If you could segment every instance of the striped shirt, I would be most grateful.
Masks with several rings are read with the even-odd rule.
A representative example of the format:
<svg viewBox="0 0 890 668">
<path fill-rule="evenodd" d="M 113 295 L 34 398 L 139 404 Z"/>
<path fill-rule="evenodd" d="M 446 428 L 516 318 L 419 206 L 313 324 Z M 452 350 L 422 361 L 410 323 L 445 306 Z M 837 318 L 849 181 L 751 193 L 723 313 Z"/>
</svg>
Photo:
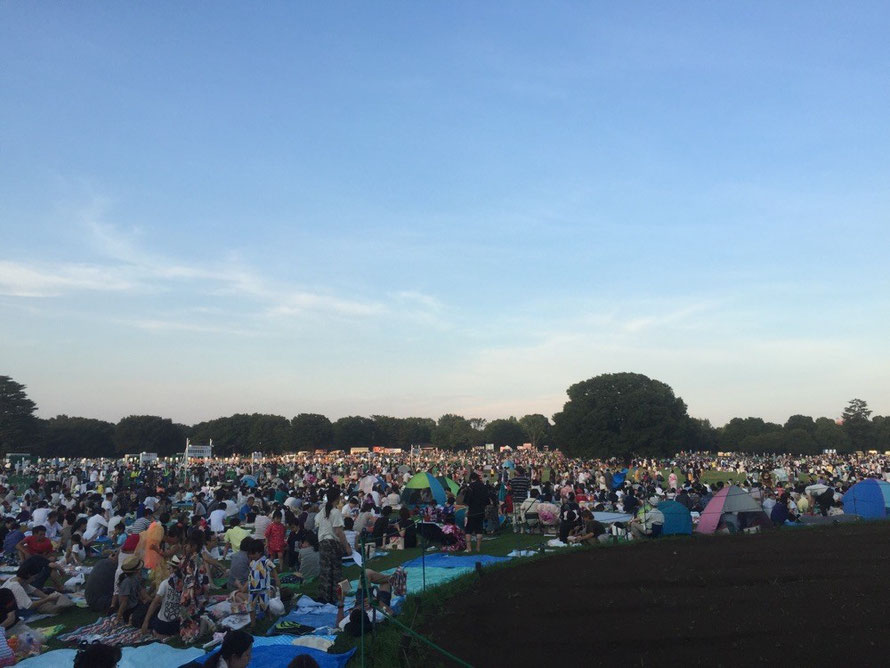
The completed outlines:
<svg viewBox="0 0 890 668">
<path fill-rule="evenodd" d="M 517 475 L 511 479 L 510 483 L 514 505 L 519 501 L 525 500 L 528 496 L 530 484 L 530 481 L 528 477 L 523 475 Z"/>
</svg>

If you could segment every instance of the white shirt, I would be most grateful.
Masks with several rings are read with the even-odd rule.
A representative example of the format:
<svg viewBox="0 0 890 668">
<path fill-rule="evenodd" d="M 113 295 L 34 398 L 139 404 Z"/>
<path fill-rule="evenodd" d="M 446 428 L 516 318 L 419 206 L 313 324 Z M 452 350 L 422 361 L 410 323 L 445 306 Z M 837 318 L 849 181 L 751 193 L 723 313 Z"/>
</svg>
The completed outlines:
<svg viewBox="0 0 890 668">
<path fill-rule="evenodd" d="M 32 522 L 31 526 L 46 525 L 47 519 L 50 512 L 51 512 L 49 508 L 38 508 L 33 511 L 32 518 Z"/>
<path fill-rule="evenodd" d="M 339 510 L 335 508 L 331 509 L 329 517 L 325 517 L 324 512 L 324 508 L 322 508 L 315 517 L 315 524 L 318 534 L 318 541 L 327 540 L 339 540 L 334 531 L 337 527 L 344 528 L 344 522 L 341 514 Z"/>
<path fill-rule="evenodd" d="M 211 531 L 219 533 L 225 531 L 224 521 L 227 514 L 225 509 L 218 508 L 210 513 L 210 525 Z"/>
<path fill-rule="evenodd" d="M 19 609 L 31 609 L 32 601 L 25 588 L 20 583 L 10 579 L 1 586 L 12 591 L 16 600 L 16 604 Z"/>
<path fill-rule="evenodd" d="M 272 522 L 271 518 L 265 515 L 258 515 L 255 520 L 254 527 L 254 532 L 253 537 L 265 540 L 265 530 Z"/>
<path fill-rule="evenodd" d="M 102 527 L 107 527 L 108 525 L 105 519 L 100 515 L 93 515 L 88 520 L 86 529 L 83 536 L 85 540 L 90 541 L 98 536 Z"/>
<path fill-rule="evenodd" d="M 149 496 L 145 498 L 143 503 L 146 508 L 150 508 L 153 510 L 155 510 L 158 499 L 155 497 Z"/>
</svg>

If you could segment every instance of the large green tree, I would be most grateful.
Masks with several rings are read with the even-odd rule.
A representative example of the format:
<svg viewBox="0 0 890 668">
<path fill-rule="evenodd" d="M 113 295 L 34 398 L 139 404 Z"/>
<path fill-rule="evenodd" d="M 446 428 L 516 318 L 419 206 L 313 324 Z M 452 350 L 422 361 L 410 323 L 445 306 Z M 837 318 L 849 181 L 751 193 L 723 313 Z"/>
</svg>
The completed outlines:
<svg viewBox="0 0 890 668">
<path fill-rule="evenodd" d="M 333 425 L 325 415 L 301 413 L 293 418 L 291 422 L 292 438 L 293 445 L 296 450 L 332 449 L 333 443 Z"/>
<path fill-rule="evenodd" d="M 14 381 L 10 376 L 0 376 L 0 453 L 4 453 L 19 450 L 29 451 L 35 443 L 39 430 L 39 422 L 35 415 L 36 405 L 26 394 L 26 386 Z"/>
<path fill-rule="evenodd" d="M 854 449 L 864 451 L 872 449 L 874 444 L 874 426 L 869 418 L 872 412 L 868 407 L 866 401 L 854 397 L 843 412 L 843 428 L 850 440 Z"/>
<path fill-rule="evenodd" d="M 465 449 L 483 443 L 483 432 L 474 428 L 469 420 L 461 416 L 453 414 L 445 414 L 439 418 L 432 435 L 433 443 L 439 447 L 450 449 Z"/>
<path fill-rule="evenodd" d="M 492 443 L 497 447 L 508 446 L 515 448 L 525 442 L 527 437 L 525 431 L 514 416 L 508 419 L 496 419 L 486 425 L 483 431 L 485 442 Z"/>
<path fill-rule="evenodd" d="M 569 399 L 562 411 L 554 415 L 554 438 L 559 447 L 572 456 L 624 457 L 635 453 L 647 455 L 669 455 L 683 448 L 689 433 L 689 420 L 685 403 L 675 395 L 670 385 L 633 372 L 601 375 L 572 385 L 567 391 Z"/>
<path fill-rule="evenodd" d="M 46 457 L 75 457 L 79 456 L 104 457 L 115 456 L 115 445 L 114 441 L 115 427 L 113 423 L 95 419 L 59 415 L 44 422 L 40 442 L 39 454 Z"/>
<path fill-rule="evenodd" d="M 519 419 L 519 423 L 525 432 L 528 442 L 532 443 L 534 447 L 538 447 L 549 444 L 552 430 L 552 426 L 547 417 L 542 414 L 528 414 Z"/>
<path fill-rule="evenodd" d="M 165 456 L 171 455 L 184 451 L 187 429 L 184 425 L 174 424 L 172 420 L 156 416 L 129 416 L 122 419 L 115 427 L 114 438 L 115 450 L 119 454 L 146 452 L 155 452 L 160 455 Z"/>
<path fill-rule="evenodd" d="M 376 426 L 374 420 L 359 416 L 347 416 L 339 419 L 333 423 L 333 437 L 335 449 L 344 450 L 354 447 L 371 447 L 376 445 Z"/>
</svg>

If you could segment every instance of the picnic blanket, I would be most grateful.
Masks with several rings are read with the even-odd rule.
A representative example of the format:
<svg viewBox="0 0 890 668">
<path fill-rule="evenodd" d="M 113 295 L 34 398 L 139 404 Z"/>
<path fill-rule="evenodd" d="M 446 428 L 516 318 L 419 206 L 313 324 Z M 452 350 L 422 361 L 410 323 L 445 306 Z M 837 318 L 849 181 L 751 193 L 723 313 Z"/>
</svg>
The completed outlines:
<svg viewBox="0 0 890 668">
<path fill-rule="evenodd" d="M 138 647 L 122 647 L 122 660 L 118 663 L 118 668 L 154 668 L 170 666 L 179 666 L 205 654 L 199 648 L 177 649 L 156 642 L 151 644 Z M 72 666 L 77 650 L 72 649 L 58 649 L 21 661 L 15 665 L 27 668 L 57 668 L 61 666 Z"/>
<path fill-rule="evenodd" d="M 489 555 L 475 554 L 477 555 L 457 555 L 441 553 L 433 553 L 428 555 L 424 558 L 418 557 L 403 564 L 403 568 L 422 568 L 424 561 L 427 569 L 432 568 L 475 568 L 475 565 L 478 561 L 484 565 L 506 561 L 510 561 L 508 557 L 497 557 Z"/>
<path fill-rule="evenodd" d="M 107 645 L 136 645 L 152 641 L 155 637 L 150 633 L 144 633 L 140 630 L 131 626 L 117 623 L 116 616 L 112 615 L 98 620 L 93 623 L 57 637 L 61 642 L 90 642 L 98 640 Z"/>
<path fill-rule="evenodd" d="M 308 655 L 316 661 L 320 668 L 343 668 L 355 652 L 355 647 L 344 654 L 330 654 L 313 648 L 288 644 L 259 644 L 255 642 L 252 650 L 250 663 L 247 668 L 286 668 L 295 657 L 302 655 Z M 203 666 L 206 661 L 217 652 L 213 652 L 194 659 L 188 666 Z"/>
<path fill-rule="evenodd" d="M 303 595 L 296 602 L 293 609 L 286 615 L 280 618 L 278 622 L 269 629 L 268 634 L 273 635 L 280 633 L 286 633 L 288 628 L 294 628 L 294 623 L 314 629 L 322 627 L 332 627 L 336 626 L 337 606 L 316 601 L 307 595 Z M 343 602 L 348 610 L 354 605 L 354 598 L 350 597 Z"/>
</svg>

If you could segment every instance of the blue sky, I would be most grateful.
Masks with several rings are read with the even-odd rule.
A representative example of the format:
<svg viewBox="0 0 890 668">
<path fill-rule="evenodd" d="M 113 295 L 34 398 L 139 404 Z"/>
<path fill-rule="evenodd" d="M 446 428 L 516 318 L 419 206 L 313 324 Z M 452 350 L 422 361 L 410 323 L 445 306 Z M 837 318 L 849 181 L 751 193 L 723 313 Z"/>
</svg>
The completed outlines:
<svg viewBox="0 0 890 668">
<path fill-rule="evenodd" d="M 560 410 L 569 384 L 606 372 L 636 371 L 669 383 L 694 414 L 720 424 L 737 415 L 784 421 L 791 413 L 837 416 L 851 397 L 865 398 L 876 413 L 890 414 L 890 269 L 890 51 L 886 37 L 890 10 L 885 3 L 575 3 L 481 6 L 477 3 L 28 3 L 0 4 L 0 371 L 27 385 L 44 418 L 60 413 L 116 420 L 127 414 L 160 414 L 188 423 L 237 412 L 421 415 L 435 417 L 447 412 L 490 418 Z"/>
</svg>

